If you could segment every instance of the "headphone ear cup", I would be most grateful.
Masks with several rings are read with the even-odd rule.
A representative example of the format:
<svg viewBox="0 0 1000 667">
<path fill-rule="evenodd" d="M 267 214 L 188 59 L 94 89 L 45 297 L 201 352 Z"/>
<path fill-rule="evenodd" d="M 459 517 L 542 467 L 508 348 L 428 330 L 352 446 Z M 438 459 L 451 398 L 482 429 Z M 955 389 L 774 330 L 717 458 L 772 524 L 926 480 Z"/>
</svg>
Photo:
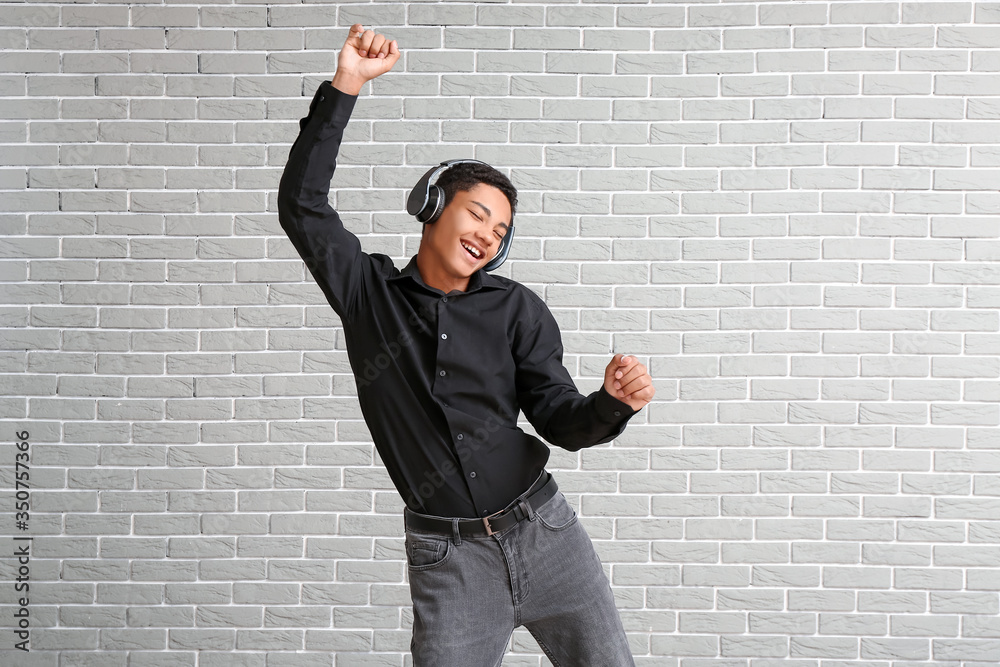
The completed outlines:
<svg viewBox="0 0 1000 667">
<path fill-rule="evenodd" d="M 430 224 L 436 221 L 443 211 L 445 198 L 443 190 L 438 185 L 431 185 L 428 189 L 428 194 L 427 201 L 422 211 L 423 217 L 418 216 L 418 219 L 425 224 Z"/>
<path fill-rule="evenodd" d="M 500 267 L 505 261 L 509 253 L 515 227 L 511 225 L 503 239 L 494 258 L 483 267 L 485 271 L 493 271 Z"/>
</svg>

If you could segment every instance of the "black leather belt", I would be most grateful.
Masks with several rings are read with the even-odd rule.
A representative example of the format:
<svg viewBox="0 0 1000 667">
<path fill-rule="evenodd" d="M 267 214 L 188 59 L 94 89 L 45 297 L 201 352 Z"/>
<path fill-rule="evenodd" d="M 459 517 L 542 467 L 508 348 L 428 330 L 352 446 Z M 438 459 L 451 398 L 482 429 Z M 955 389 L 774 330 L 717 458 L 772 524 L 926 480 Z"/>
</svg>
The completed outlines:
<svg viewBox="0 0 1000 667">
<path fill-rule="evenodd" d="M 531 507 L 532 511 L 536 511 L 557 493 L 558 488 L 554 478 L 548 472 L 549 479 L 545 484 L 512 507 L 480 519 L 457 519 L 458 527 L 461 536 L 478 536 L 491 535 L 504 530 L 527 518 L 528 514 L 523 506 L 525 503 Z M 415 513 L 408 509 L 404 510 L 405 526 L 410 529 L 452 535 L 454 520 Z"/>
</svg>

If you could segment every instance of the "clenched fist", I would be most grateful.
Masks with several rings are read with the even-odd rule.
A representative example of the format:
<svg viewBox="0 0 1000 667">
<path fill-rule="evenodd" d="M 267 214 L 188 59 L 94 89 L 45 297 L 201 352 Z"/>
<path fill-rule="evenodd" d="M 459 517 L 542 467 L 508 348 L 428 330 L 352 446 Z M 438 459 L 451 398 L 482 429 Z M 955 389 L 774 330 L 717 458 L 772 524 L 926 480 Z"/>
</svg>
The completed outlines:
<svg viewBox="0 0 1000 667">
<path fill-rule="evenodd" d="M 388 41 L 384 35 L 375 33 L 371 30 L 365 30 L 361 24 L 356 24 L 351 27 L 344 45 L 339 53 L 337 70 L 331 83 L 336 88 L 348 94 L 358 95 L 364 83 L 389 71 L 399 59 L 400 53 L 396 40 Z"/>
<path fill-rule="evenodd" d="M 645 366 L 634 357 L 620 354 L 616 354 L 608 365 L 605 372 L 604 387 L 609 394 L 630 406 L 633 410 L 637 411 L 649 403 L 655 393 L 651 378 Z"/>
</svg>

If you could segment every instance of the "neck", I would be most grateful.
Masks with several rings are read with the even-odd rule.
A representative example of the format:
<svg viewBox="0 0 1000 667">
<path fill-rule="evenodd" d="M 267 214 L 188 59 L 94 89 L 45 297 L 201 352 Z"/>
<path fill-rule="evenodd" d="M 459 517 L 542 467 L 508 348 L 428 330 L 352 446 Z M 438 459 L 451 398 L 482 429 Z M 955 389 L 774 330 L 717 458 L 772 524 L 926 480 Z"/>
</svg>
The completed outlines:
<svg viewBox="0 0 1000 667">
<path fill-rule="evenodd" d="M 422 280 L 427 285 L 448 294 L 453 291 L 466 292 L 471 278 L 452 275 L 442 270 L 442 263 L 434 261 L 422 248 L 417 252 L 416 264 Z"/>
</svg>

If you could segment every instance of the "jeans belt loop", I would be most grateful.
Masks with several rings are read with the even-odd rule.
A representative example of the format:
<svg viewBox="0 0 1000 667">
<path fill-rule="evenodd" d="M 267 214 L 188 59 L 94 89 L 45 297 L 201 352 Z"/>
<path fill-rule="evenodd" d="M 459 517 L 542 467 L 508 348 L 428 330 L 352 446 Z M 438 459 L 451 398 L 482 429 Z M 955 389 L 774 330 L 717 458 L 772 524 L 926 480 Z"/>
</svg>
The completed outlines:
<svg viewBox="0 0 1000 667">
<path fill-rule="evenodd" d="M 456 546 L 461 546 L 461 536 L 459 526 L 459 518 L 452 518 L 452 525 L 453 541 Z"/>
<path fill-rule="evenodd" d="M 535 514 L 529 502 L 527 502 L 527 499 L 522 499 L 519 504 L 519 506 L 524 514 L 524 515 L 529 521 L 533 521 Z"/>
</svg>

